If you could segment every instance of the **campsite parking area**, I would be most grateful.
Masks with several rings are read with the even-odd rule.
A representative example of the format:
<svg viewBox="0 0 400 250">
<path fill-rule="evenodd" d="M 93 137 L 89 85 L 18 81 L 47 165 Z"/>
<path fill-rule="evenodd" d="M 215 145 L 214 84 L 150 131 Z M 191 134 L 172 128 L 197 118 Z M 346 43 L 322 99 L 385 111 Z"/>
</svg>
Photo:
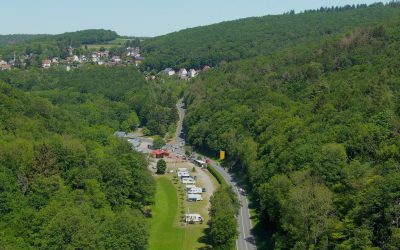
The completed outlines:
<svg viewBox="0 0 400 250">
<path fill-rule="evenodd" d="M 186 161 L 171 158 L 167 160 L 167 174 L 162 176 L 155 176 L 157 184 L 157 188 L 155 204 L 152 208 L 152 213 L 149 249 L 207 249 L 208 247 L 205 241 L 205 231 L 208 226 L 207 223 L 209 218 L 208 214 L 209 200 L 217 184 L 213 177 L 206 171 Z M 202 194 L 204 200 L 195 202 L 188 202 L 186 198 L 185 185 L 182 184 L 177 176 L 176 172 L 178 168 L 187 168 L 191 175 L 196 176 L 196 184 L 197 186 L 206 188 L 206 192 Z M 187 224 L 182 219 L 186 213 L 196 213 L 201 215 L 204 219 L 203 223 Z M 192 171 L 195 166 L 195 172 Z M 170 172 L 172 169 L 173 173 Z"/>
</svg>

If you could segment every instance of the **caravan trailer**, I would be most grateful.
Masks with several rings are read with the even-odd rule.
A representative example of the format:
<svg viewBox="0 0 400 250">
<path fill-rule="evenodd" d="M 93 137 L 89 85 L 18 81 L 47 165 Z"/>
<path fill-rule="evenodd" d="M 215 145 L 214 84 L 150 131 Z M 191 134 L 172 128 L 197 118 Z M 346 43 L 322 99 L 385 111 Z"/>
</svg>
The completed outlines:
<svg viewBox="0 0 400 250">
<path fill-rule="evenodd" d="M 199 223 L 203 222 L 203 219 L 200 214 L 185 214 L 185 219 L 186 223 L 194 223 L 201 222 Z"/>
<path fill-rule="evenodd" d="M 194 185 L 186 185 L 185 188 L 186 191 L 188 191 L 192 188 L 196 188 L 196 186 Z"/>
<path fill-rule="evenodd" d="M 187 196 L 187 200 L 190 201 L 202 201 L 203 199 L 201 195 L 199 194 L 188 194 Z"/>
<path fill-rule="evenodd" d="M 182 181 L 182 184 L 193 184 L 191 185 L 195 184 L 195 180 L 192 179 L 194 178 L 184 178 L 180 181 Z"/>
<path fill-rule="evenodd" d="M 179 172 L 177 173 L 179 178 L 180 176 L 181 178 L 184 177 L 190 177 L 190 176 L 189 172 Z"/>
<path fill-rule="evenodd" d="M 192 188 L 188 190 L 188 194 L 201 194 L 203 190 L 201 189 L 203 188 L 199 188 L 195 187 L 196 188 Z"/>
</svg>

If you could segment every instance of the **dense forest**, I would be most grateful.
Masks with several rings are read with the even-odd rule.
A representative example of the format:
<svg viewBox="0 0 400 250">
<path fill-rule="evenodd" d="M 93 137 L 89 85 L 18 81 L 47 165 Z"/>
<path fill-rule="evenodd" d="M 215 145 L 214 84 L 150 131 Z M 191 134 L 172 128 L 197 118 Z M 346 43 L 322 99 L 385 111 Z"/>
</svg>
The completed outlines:
<svg viewBox="0 0 400 250">
<path fill-rule="evenodd" d="M 0 35 L 0 46 L 12 44 L 14 44 L 31 40 L 42 38 L 43 38 L 49 35 L 43 35 L 39 34 L 35 35 L 27 34 L 13 34 L 11 35 Z"/>
<path fill-rule="evenodd" d="M 298 15 L 274 17 L 293 21 L 286 22 L 284 30 L 290 43 L 282 42 L 285 47 L 273 54 L 230 63 L 225 63 L 200 75 L 191 85 L 185 97 L 188 107 L 185 125 L 190 143 L 194 146 L 216 152 L 226 149 L 227 155 L 225 166 L 245 175 L 265 228 L 272 232 L 271 240 L 273 249 L 400 249 L 400 243 L 400 142 L 400 88 L 400 31 L 399 9 L 378 6 L 338 12 L 312 12 Z M 331 23 L 332 31 L 338 31 L 335 27 L 342 25 L 347 16 L 353 18 L 354 24 L 364 22 L 365 18 L 387 20 L 381 24 L 357 27 L 321 38 L 318 33 L 308 38 L 317 42 L 309 44 L 300 35 L 297 41 L 290 38 L 304 32 L 289 33 L 291 24 L 312 22 L 314 16 L 319 16 L 322 28 L 332 17 L 337 23 Z M 281 42 L 279 35 L 270 37 Z M 364 17 L 357 15 L 364 12 Z M 234 24 L 228 23 L 220 27 Z M 240 37 L 248 38 L 247 34 Z"/>
<path fill-rule="evenodd" d="M 317 44 L 324 37 L 356 27 L 372 25 L 400 15 L 400 10 L 397 3 L 393 2 L 386 5 L 380 4 L 351 6 L 327 8 L 322 8 L 317 11 L 309 11 L 296 15 L 292 12 L 282 15 L 249 18 L 201 27 L 188 29 L 147 40 L 142 44 L 143 54 L 146 58 L 143 69 L 154 69 L 161 70 L 168 67 L 178 68 L 182 67 L 201 68 L 206 65 L 215 66 L 224 61 L 232 61 L 262 55 L 271 55 L 280 49 L 292 46 L 302 42 L 307 42 L 311 44 Z"/>
<path fill-rule="evenodd" d="M 147 125 L 152 132 L 161 134 L 176 121 L 177 116 L 175 108 L 179 86 L 172 87 L 162 86 L 155 82 L 146 82 L 143 77 L 135 68 L 129 67 L 106 68 L 102 67 L 84 67 L 68 72 L 63 68 L 56 68 L 49 70 L 14 70 L 0 73 L 0 243 L 1 249 L 146 249 L 149 229 L 149 225 L 143 213 L 146 207 L 154 201 L 155 184 L 147 168 L 146 159 L 140 154 L 132 152 L 131 146 L 125 141 L 118 139 L 113 135 L 116 130 L 123 129 L 127 131 L 135 129 L 138 125 Z"/>
</svg>

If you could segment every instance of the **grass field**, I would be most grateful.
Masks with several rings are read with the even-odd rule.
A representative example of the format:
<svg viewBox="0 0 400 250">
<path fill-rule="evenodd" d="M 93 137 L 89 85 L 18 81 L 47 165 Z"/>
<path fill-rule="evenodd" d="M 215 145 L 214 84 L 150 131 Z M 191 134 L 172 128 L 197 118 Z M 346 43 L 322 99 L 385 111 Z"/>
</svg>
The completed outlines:
<svg viewBox="0 0 400 250">
<path fill-rule="evenodd" d="M 205 225 L 194 225 L 182 226 L 180 223 L 180 204 L 176 187 L 173 184 L 170 176 L 165 176 L 156 179 L 157 183 L 157 188 L 155 206 L 152 207 L 153 215 L 151 222 L 151 226 L 149 248 L 151 250 L 167 250 L 171 249 L 178 250 L 203 249 L 207 246 L 199 241 L 202 236 Z"/>
<path fill-rule="evenodd" d="M 99 48 L 103 47 L 107 49 L 111 48 L 111 47 L 124 45 L 126 41 L 126 39 L 120 38 L 116 38 L 116 39 L 103 44 L 90 44 L 86 46 L 90 49 L 101 49 Z M 81 46 L 84 47 L 84 46 L 85 45 Z"/>
</svg>

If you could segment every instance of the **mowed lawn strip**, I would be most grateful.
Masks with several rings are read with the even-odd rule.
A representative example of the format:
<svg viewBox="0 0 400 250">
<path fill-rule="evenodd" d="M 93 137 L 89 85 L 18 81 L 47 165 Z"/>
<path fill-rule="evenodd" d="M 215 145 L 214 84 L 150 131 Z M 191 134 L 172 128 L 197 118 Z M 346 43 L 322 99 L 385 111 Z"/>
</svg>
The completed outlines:
<svg viewBox="0 0 400 250">
<path fill-rule="evenodd" d="M 149 249 L 157 250 L 168 249 L 183 249 L 185 238 L 185 228 L 176 228 L 175 223 L 178 213 L 178 198 L 176 189 L 170 180 L 166 177 L 157 178 L 157 188 L 155 204 L 152 209 L 151 230 L 150 236 Z"/>
<path fill-rule="evenodd" d="M 171 179 L 172 176 L 165 176 L 157 179 L 157 188 L 155 204 L 152 209 L 153 213 L 153 216 L 151 220 L 151 226 L 149 246 L 149 250 L 159 250 L 170 249 L 179 250 L 202 249 L 207 245 L 200 240 L 204 235 L 204 229 L 208 226 L 205 224 L 187 225 L 186 227 L 181 227 L 180 220 L 180 209 L 177 189 L 174 185 Z M 190 203 L 188 210 L 192 211 L 202 211 L 201 207 L 206 205 L 206 201 Z"/>
</svg>

